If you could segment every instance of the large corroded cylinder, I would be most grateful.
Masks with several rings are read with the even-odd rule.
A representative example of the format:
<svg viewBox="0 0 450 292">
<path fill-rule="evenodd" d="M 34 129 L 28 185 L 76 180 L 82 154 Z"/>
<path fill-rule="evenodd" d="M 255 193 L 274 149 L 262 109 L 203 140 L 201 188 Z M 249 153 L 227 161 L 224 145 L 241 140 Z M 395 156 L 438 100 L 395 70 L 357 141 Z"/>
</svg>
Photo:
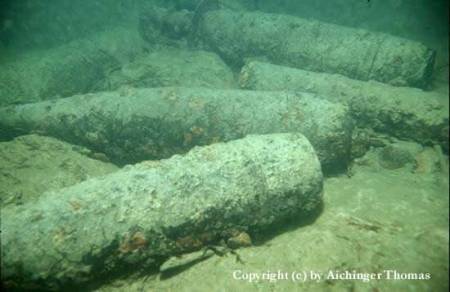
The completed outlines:
<svg viewBox="0 0 450 292">
<path fill-rule="evenodd" d="M 213 244 L 238 232 L 258 233 L 287 218 L 299 218 L 321 205 L 322 175 L 319 162 L 313 148 L 305 137 L 299 134 L 272 134 L 263 136 L 252 135 L 240 140 L 195 148 L 185 155 L 178 155 L 166 160 L 144 162 L 100 178 L 95 178 L 54 193 L 44 193 L 38 202 L 24 205 L 5 208 L 2 212 L 2 281 L 11 287 L 51 289 L 63 291 L 68 288 L 79 291 L 89 282 L 106 279 L 134 269 L 144 270 L 161 263 L 166 258 Z"/>
<path fill-rule="evenodd" d="M 435 54 L 432 50 L 417 42 L 381 33 L 371 32 L 366 30 L 350 28 L 286 15 L 269 14 L 260 12 L 234 12 L 226 10 L 209 11 L 204 15 L 199 26 L 199 37 L 207 44 L 227 60 L 238 65 L 242 64 L 244 59 L 248 57 L 264 57 L 273 63 L 319 72 L 338 73 L 353 78 L 363 80 L 374 80 L 395 85 L 406 85 L 423 88 L 427 86 L 431 77 Z"/>
<path fill-rule="evenodd" d="M 35 51 L 22 55 L 19 59 L 9 62 L 0 65 L 0 105 L 19 104 L 71 96 L 75 94 L 86 93 L 96 90 L 100 82 L 112 71 L 119 69 L 125 63 L 130 61 L 138 54 L 143 52 L 144 44 L 138 32 L 134 30 L 125 28 L 116 28 L 109 31 L 96 34 L 87 38 L 75 40 L 67 44 L 57 47 L 42 51 Z"/>
<path fill-rule="evenodd" d="M 48 101 L 32 104 L 14 106 L 0 109 L 0 131 L 3 137 L 9 137 L 32 131 L 56 137 L 77 144 L 82 144 L 93 150 L 104 153 L 114 162 L 120 164 L 133 163 L 144 160 L 166 158 L 176 153 L 186 152 L 194 146 L 241 138 L 248 134 L 262 134 L 286 132 L 301 132 L 311 141 L 325 170 L 332 171 L 345 167 L 349 159 L 349 151 L 351 143 L 352 121 L 347 107 L 338 103 L 332 103 L 307 93 L 285 93 L 281 92 L 234 90 L 217 90 L 201 88 L 154 88 L 150 89 L 125 89 L 121 91 L 81 95 L 55 101 Z"/>
<path fill-rule="evenodd" d="M 449 108 L 448 97 L 414 88 L 402 87 L 395 87 L 376 82 L 363 82 L 334 74 L 318 73 L 258 62 L 250 62 L 242 69 L 240 77 L 240 84 L 242 88 L 257 90 L 280 90 L 307 91 L 335 101 L 346 102 L 350 107 L 351 113 L 358 127 L 368 128 L 395 136 L 401 139 L 413 140 L 422 144 L 439 144 L 447 153 L 449 148 Z"/>
</svg>

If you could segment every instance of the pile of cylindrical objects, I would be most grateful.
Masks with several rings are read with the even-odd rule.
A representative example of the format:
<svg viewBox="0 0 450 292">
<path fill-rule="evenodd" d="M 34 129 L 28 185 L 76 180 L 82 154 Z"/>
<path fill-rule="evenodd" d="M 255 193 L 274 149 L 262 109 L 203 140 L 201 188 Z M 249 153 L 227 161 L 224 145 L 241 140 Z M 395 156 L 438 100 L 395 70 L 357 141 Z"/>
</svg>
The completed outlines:
<svg viewBox="0 0 450 292">
<path fill-rule="evenodd" d="M 449 148 L 449 112 L 448 97 L 443 98 L 436 93 L 426 92 L 416 88 L 400 87 L 395 87 L 376 82 L 364 82 L 347 78 L 336 74 L 319 73 L 258 62 L 249 62 L 242 70 L 240 76 L 240 84 L 242 88 L 256 90 L 297 90 L 311 92 L 334 101 L 348 103 L 357 127 L 371 128 L 377 131 L 390 134 L 401 139 L 412 140 L 422 144 L 439 144 L 447 153 Z"/>
<path fill-rule="evenodd" d="M 81 144 L 89 148 L 107 155 L 112 161 L 122 165 L 149 159 L 167 158 L 174 154 L 185 152 L 197 145 L 204 145 L 241 138 L 248 134 L 262 134 L 286 132 L 301 132 L 309 139 L 316 150 L 325 172 L 330 172 L 344 169 L 350 159 L 349 151 L 351 143 L 352 121 L 348 108 L 342 104 L 330 102 L 307 93 L 296 93 L 236 90 L 217 90 L 201 88 L 172 88 L 130 89 L 124 88 L 123 90 L 75 96 L 60 100 L 8 107 L 0 109 L 0 128 L 1 136 L 6 137 L 16 136 L 24 133 L 35 132 L 56 137 L 77 144 Z"/>
<path fill-rule="evenodd" d="M 54 193 L 44 193 L 39 201 L 28 205 L 2 209 L 2 279 L 9 287 L 59 290 L 71 289 L 132 270 L 149 268 L 174 255 L 198 249 L 217 242 L 239 231 L 252 233 L 267 229 L 281 220 L 313 211 L 321 203 L 322 175 L 318 159 L 313 148 L 305 137 L 299 134 L 271 134 L 273 135 L 248 136 L 244 139 L 195 148 L 185 155 L 176 155 L 166 160 L 144 162 L 100 178 L 95 178 Z"/>
<path fill-rule="evenodd" d="M 113 173 L 53 192 L 44 193 L 37 202 L 2 208 L 2 280 L 10 288 L 56 290 L 74 289 L 134 270 L 156 267 L 169 257 L 196 250 L 229 238 L 240 232 L 258 233 L 285 219 L 308 214 L 320 205 L 323 175 L 345 170 L 351 158 L 353 124 L 425 144 L 439 144 L 448 151 L 448 107 L 433 95 L 417 89 L 390 86 L 401 85 L 424 88 L 429 84 L 435 53 L 419 43 L 387 35 L 288 16 L 256 12 L 208 11 L 208 0 L 194 12 L 155 10 L 140 20 L 140 33 L 147 41 L 156 43 L 164 37 L 200 41 L 233 65 L 241 66 L 251 57 L 260 57 L 282 66 L 256 62 L 248 62 L 240 73 L 240 90 L 174 87 L 152 88 L 135 88 L 122 85 L 155 86 L 151 70 L 143 72 L 145 56 L 113 73 L 142 49 L 138 33 L 125 36 L 128 41 L 111 44 L 106 36 L 100 47 L 92 43 L 93 38 L 55 49 L 42 60 L 38 53 L 21 62 L 5 65 L 2 77 L 5 85 L 0 99 L 0 139 L 7 139 L 28 133 L 43 134 L 84 146 L 120 165 L 142 162 Z M 26 71 L 28 64 L 37 64 L 34 71 Z M 105 88 L 118 90 L 109 92 L 95 92 Z M 233 87 L 231 72 L 227 71 L 229 83 Z M 70 95 L 64 99 L 41 101 Z M 21 105 L 9 104 L 39 101 Z"/>
<path fill-rule="evenodd" d="M 417 42 L 381 33 L 372 32 L 365 30 L 351 28 L 285 15 L 256 12 L 235 12 L 227 10 L 214 10 L 204 14 L 199 24 L 198 37 L 227 60 L 239 66 L 243 64 L 245 58 L 261 56 L 266 58 L 273 63 L 319 72 L 338 73 L 356 79 L 365 80 L 374 80 L 395 85 L 405 85 L 422 88 L 427 86 L 431 77 L 435 55 L 434 51 Z"/>
</svg>

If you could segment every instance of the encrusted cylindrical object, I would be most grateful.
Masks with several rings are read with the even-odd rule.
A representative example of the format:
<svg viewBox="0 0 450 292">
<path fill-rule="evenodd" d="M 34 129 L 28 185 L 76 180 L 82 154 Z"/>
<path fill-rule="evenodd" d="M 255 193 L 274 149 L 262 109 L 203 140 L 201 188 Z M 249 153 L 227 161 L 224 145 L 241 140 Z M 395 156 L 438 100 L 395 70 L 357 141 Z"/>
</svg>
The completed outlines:
<svg viewBox="0 0 450 292">
<path fill-rule="evenodd" d="M 227 10 L 218 10 L 208 12 L 204 15 L 200 24 L 199 37 L 207 44 L 227 60 L 237 65 L 242 64 L 245 58 L 265 57 L 272 63 L 294 67 L 318 72 L 337 73 L 353 78 L 363 80 L 374 80 L 395 85 L 406 85 L 423 88 L 427 86 L 431 77 L 435 56 L 434 51 L 417 42 L 380 33 L 359 29 L 350 28 L 291 16 L 258 12 L 235 12 Z"/>
<path fill-rule="evenodd" d="M 327 171 L 345 167 L 349 159 L 349 151 L 351 143 L 352 121 L 347 107 L 341 104 L 330 102 L 307 93 L 292 93 L 261 91 L 233 90 L 219 90 L 200 88 L 167 88 L 133 89 L 124 88 L 120 91 L 81 95 L 54 101 L 0 108 L 0 131 L 2 137 L 9 137 L 32 131 L 56 137 L 77 144 L 81 144 L 95 151 L 104 153 L 116 164 L 126 164 L 138 162 L 143 160 L 167 158 L 174 154 L 185 152 L 197 145 L 204 145 L 241 138 L 248 134 L 263 134 L 287 132 L 301 132 L 311 141 L 325 170 Z"/>
<path fill-rule="evenodd" d="M 106 279 L 134 269 L 147 269 L 160 263 L 171 256 L 198 249 L 244 231 L 253 234 L 260 232 L 282 220 L 307 214 L 320 206 L 323 180 L 318 158 L 308 140 L 302 134 L 273 134 L 269 135 L 252 135 L 242 139 L 193 149 L 185 155 L 176 155 L 166 160 L 144 162 L 100 178 L 95 178 L 54 193 L 44 193 L 36 203 L 8 207 L 2 210 L 2 281 L 11 287 L 51 289 L 62 291 L 69 287 L 73 289 L 91 282 Z"/>
<path fill-rule="evenodd" d="M 118 28 L 86 38 L 75 40 L 67 44 L 57 47 L 42 51 L 33 51 L 23 55 L 17 60 L 0 64 L 0 105 L 20 104 L 58 98 L 95 91 L 99 83 L 112 71 L 119 69 L 123 63 L 127 62 L 143 51 L 143 42 L 137 31 L 124 28 Z"/>
<path fill-rule="evenodd" d="M 311 92 L 334 101 L 346 102 L 350 107 L 351 113 L 358 127 L 371 128 L 377 131 L 393 135 L 401 139 L 413 140 L 422 144 L 440 144 L 447 153 L 449 148 L 449 107 L 448 98 L 432 92 L 426 92 L 416 88 L 400 87 L 395 87 L 376 82 L 363 82 L 335 74 L 318 73 L 258 62 L 250 62 L 242 69 L 240 77 L 240 84 L 242 88 L 257 90 L 296 90 Z"/>
</svg>

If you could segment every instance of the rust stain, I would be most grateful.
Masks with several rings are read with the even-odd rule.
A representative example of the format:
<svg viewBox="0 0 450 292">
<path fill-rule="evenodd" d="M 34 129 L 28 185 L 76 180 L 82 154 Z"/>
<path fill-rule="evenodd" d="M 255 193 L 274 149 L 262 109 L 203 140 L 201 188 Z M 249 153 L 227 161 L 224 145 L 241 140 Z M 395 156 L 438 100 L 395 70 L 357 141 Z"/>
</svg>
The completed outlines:
<svg viewBox="0 0 450 292">
<path fill-rule="evenodd" d="M 122 253 L 128 253 L 136 251 L 144 248 L 148 245 L 148 241 L 143 233 L 139 231 L 138 231 L 131 235 L 128 233 L 125 235 L 119 247 L 119 251 Z"/>
</svg>

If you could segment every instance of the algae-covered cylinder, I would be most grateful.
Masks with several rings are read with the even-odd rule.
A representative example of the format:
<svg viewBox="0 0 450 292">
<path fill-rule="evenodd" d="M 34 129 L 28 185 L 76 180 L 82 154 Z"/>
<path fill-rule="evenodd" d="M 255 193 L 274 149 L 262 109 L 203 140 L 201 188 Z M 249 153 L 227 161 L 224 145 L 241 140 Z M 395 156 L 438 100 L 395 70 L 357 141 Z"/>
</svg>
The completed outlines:
<svg viewBox="0 0 450 292">
<path fill-rule="evenodd" d="M 111 71 L 116 71 L 125 63 L 130 61 L 143 51 L 143 41 L 138 33 L 126 28 L 116 28 L 106 32 L 94 34 L 90 37 L 78 39 L 64 45 L 46 50 L 31 50 L 16 60 L 0 64 L 0 106 L 12 104 L 21 104 L 70 96 L 76 94 L 91 92 L 99 90 L 98 86 L 101 80 L 107 77 Z"/>
<path fill-rule="evenodd" d="M 423 88 L 429 84 L 435 57 L 435 52 L 420 43 L 386 34 L 357 29 L 306 19 L 291 16 L 258 12 L 235 12 L 226 10 L 207 11 L 200 24 L 199 36 L 203 41 L 227 60 L 237 65 L 242 65 L 245 58 L 263 57 L 274 63 L 319 72 L 338 73 L 353 78 L 363 80 L 374 80 L 395 85 L 406 85 Z"/>
<path fill-rule="evenodd" d="M 438 144 L 447 152 L 449 148 L 449 106 L 448 97 L 444 97 L 435 92 L 427 92 L 416 88 L 402 87 L 396 87 L 377 82 L 363 82 L 335 74 L 319 73 L 259 62 L 250 62 L 241 70 L 240 81 L 241 87 L 254 90 L 280 90 L 303 91 L 311 92 L 328 99 L 347 103 L 357 126 L 363 128 L 369 128 L 379 132 L 386 133 L 401 139 L 412 140 L 425 145 Z"/>
<path fill-rule="evenodd" d="M 298 92 L 294 93 L 282 92 L 234 90 L 219 90 L 200 88 L 162 88 L 142 89 L 124 88 L 123 90 L 75 96 L 59 100 L 7 107 L 0 109 L 0 136 L 9 137 L 32 131 L 60 138 L 69 142 L 83 145 L 95 151 L 104 153 L 114 162 L 118 164 L 136 163 L 143 160 L 167 158 L 174 154 L 185 152 L 195 146 L 241 138 L 248 134 L 263 134 L 289 132 L 299 132 L 305 135 L 316 149 L 324 170 L 333 171 L 345 167 L 349 160 L 349 152 L 351 141 L 352 121 L 347 107 L 338 103 L 332 103 L 307 93 Z"/>
<path fill-rule="evenodd" d="M 159 264 L 171 256 L 198 249 L 208 244 L 213 244 L 239 231 L 254 234 L 265 230 L 281 220 L 300 217 L 320 206 L 323 179 L 319 161 L 309 141 L 302 134 L 272 134 L 268 135 L 251 135 L 243 139 L 196 148 L 184 155 L 177 155 L 165 160 L 144 162 L 105 176 L 92 179 L 54 193 L 44 193 L 36 203 L 7 207 L 2 210 L 2 281 L 13 288 L 16 284 L 25 289 L 30 287 L 62 291 L 79 286 L 138 269 L 147 269 Z"/>
</svg>

